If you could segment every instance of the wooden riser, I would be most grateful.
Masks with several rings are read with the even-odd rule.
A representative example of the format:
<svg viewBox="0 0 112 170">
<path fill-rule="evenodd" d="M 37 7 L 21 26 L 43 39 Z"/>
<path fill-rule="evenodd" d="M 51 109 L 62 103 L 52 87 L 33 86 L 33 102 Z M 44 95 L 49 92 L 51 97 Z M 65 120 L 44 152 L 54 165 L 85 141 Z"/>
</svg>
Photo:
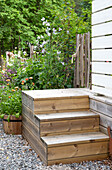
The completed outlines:
<svg viewBox="0 0 112 170">
<path fill-rule="evenodd" d="M 23 92 L 22 95 L 22 103 L 26 106 L 35 114 L 41 114 L 52 113 L 61 112 L 65 112 L 70 111 L 68 112 L 79 110 L 88 110 L 89 108 L 89 99 L 88 95 L 81 94 L 80 92 L 79 96 L 77 91 L 77 94 L 74 90 L 73 90 L 68 93 L 66 88 L 63 90 L 51 90 L 51 92 L 49 91 L 50 94 L 48 94 L 48 91 L 37 91 L 39 90 L 32 92 L 35 94 L 31 95 L 31 93 L 32 91 L 27 92 Z M 45 92 L 46 93 L 45 96 L 43 93 L 41 98 L 41 93 Z M 59 91 L 59 96 L 58 94 Z M 76 93 L 76 97 L 75 94 Z M 36 96 L 38 97 L 35 97 Z"/>
<path fill-rule="evenodd" d="M 68 113 L 69 116 L 66 117 L 67 113 L 59 114 L 57 112 L 56 116 L 54 115 L 51 114 L 52 118 L 54 116 L 54 118 L 52 119 L 43 119 L 42 121 L 42 117 L 50 117 L 50 115 L 45 115 L 39 117 L 39 114 L 38 117 L 33 115 L 34 114 L 27 114 L 26 110 L 23 110 L 23 123 L 25 124 L 33 130 L 31 131 L 35 131 L 36 135 L 37 135 L 40 137 L 45 136 L 69 134 L 92 132 L 98 132 L 99 130 L 99 117 L 98 115 L 91 112 L 78 112 Z M 39 118 L 41 117 L 41 121 Z M 58 118 L 59 117 L 61 118 Z"/>
<path fill-rule="evenodd" d="M 42 137 L 42 139 L 47 146 L 47 152 L 48 156 L 47 157 L 48 161 L 48 165 L 53 163 L 65 163 L 63 162 L 69 163 L 71 158 L 71 162 L 73 161 L 80 162 L 81 158 L 83 160 L 90 160 L 101 159 L 108 156 L 109 148 L 108 149 L 109 143 L 109 137 L 99 132 L 92 132 L 94 133 L 77 134 L 71 135 L 67 135 L 48 137 Z"/>
<path fill-rule="evenodd" d="M 60 113 L 44 115 L 37 115 L 35 116 L 38 120 L 40 124 L 40 134 L 41 138 L 43 136 L 55 135 L 72 134 L 90 132 L 98 132 L 99 130 L 99 117 L 98 115 L 88 111 L 84 112 L 80 112 L 64 113 Z"/>
</svg>

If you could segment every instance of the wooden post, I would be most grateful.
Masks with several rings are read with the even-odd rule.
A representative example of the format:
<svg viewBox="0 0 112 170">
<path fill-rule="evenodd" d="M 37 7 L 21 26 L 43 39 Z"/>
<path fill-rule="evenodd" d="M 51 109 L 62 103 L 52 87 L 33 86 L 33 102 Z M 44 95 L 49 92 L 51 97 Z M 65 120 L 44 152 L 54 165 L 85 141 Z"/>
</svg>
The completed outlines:
<svg viewBox="0 0 112 170">
<path fill-rule="evenodd" d="M 34 46 L 30 44 L 30 58 L 32 58 L 33 54 L 33 50 Z"/>
<path fill-rule="evenodd" d="M 88 32 L 88 69 L 87 82 L 87 88 L 89 88 L 89 84 L 90 74 L 90 32 Z"/>
<path fill-rule="evenodd" d="M 80 83 L 80 79 L 79 68 L 79 50 L 78 50 L 76 58 L 77 58 L 77 69 L 76 82 L 76 83 L 79 88 Z M 80 34 L 77 35 L 77 40 L 76 45 L 78 49 L 80 42 Z"/>
<path fill-rule="evenodd" d="M 81 35 L 81 43 L 80 56 L 80 73 L 81 87 L 85 86 L 84 85 L 84 81 L 83 72 L 83 62 L 84 48 L 83 49 L 84 45 L 83 47 L 84 41 L 84 35 Z"/>
<path fill-rule="evenodd" d="M 88 67 L 87 62 L 88 48 L 88 34 L 86 32 L 85 37 L 86 35 L 85 40 L 85 87 L 87 87 L 87 73 L 88 69 L 86 68 Z"/>
</svg>

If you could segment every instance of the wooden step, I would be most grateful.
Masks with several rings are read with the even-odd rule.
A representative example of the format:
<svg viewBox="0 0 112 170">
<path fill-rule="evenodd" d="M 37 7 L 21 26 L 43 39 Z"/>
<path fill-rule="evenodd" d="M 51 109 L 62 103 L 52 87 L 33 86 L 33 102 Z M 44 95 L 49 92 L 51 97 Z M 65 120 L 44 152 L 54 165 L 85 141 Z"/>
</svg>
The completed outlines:
<svg viewBox="0 0 112 170">
<path fill-rule="evenodd" d="M 51 90 L 42 90 L 24 91 L 22 93 L 22 103 L 26 106 L 35 114 L 44 114 L 49 113 L 66 112 L 70 112 L 78 110 L 88 110 L 89 108 L 89 96 L 82 91 L 83 90 L 75 89 L 55 89 Z"/>
<path fill-rule="evenodd" d="M 40 130 L 40 136 L 58 135 L 65 134 L 71 134 L 90 132 L 95 132 L 99 131 L 99 115 L 89 111 L 84 111 L 82 112 L 73 112 L 55 113 L 49 114 L 35 115 L 36 119 L 37 118 Z"/>
<path fill-rule="evenodd" d="M 63 163 L 67 163 L 78 162 L 88 160 L 104 159 L 105 158 L 108 156 L 108 149 L 109 137 L 106 135 L 100 132 L 92 132 L 92 133 L 74 134 L 70 135 L 66 135 L 50 136 L 40 138 L 44 141 L 43 142 L 47 145 L 47 157 L 48 161 L 47 163 L 48 165 L 52 164 Z"/>
</svg>

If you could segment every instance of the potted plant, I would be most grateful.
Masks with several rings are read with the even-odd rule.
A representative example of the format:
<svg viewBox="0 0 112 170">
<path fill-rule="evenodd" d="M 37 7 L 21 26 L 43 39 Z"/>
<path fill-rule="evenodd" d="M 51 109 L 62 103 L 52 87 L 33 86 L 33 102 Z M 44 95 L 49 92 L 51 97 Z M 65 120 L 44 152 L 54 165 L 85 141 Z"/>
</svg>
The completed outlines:
<svg viewBox="0 0 112 170">
<path fill-rule="evenodd" d="M 0 90 L 1 94 L 0 92 L 0 101 L 1 99 L 0 106 L 0 118 L 4 119 L 3 120 L 3 124 L 4 132 L 8 134 L 21 134 L 22 117 L 21 115 L 22 113 L 22 104 L 21 93 L 21 89 L 17 88 L 19 87 L 11 88 L 11 87 L 8 81 L 11 81 L 9 80 L 11 79 L 7 80 L 7 85 L 2 86 Z"/>
</svg>

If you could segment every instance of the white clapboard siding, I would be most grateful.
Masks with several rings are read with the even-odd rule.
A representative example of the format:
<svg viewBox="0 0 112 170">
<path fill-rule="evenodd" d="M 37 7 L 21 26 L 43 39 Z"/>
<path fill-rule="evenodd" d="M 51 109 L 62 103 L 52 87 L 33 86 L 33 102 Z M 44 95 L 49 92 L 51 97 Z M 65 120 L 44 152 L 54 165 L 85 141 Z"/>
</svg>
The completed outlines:
<svg viewBox="0 0 112 170">
<path fill-rule="evenodd" d="M 112 97 L 112 89 L 105 88 L 96 86 L 93 85 L 92 87 L 92 91 L 96 93 L 102 94 L 106 96 Z"/>
<path fill-rule="evenodd" d="M 92 61 L 112 61 L 112 49 L 102 49 L 100 50 L 92 50 Z"/>
<path fill-rule="evenodd" d="M 94 0 L 92 3 L 92 12 L 94 12 L 107 8 L 112 6 L 112 0 Z"/>
<path fill-rule="evenodd" d="M 103 48 L 112 48 L 112 35 L 108 36 L 98 37 L 92 38 L 92 49 Z"/>
<path fill-rule="evenodd" d="M 104 75 L 96 74 L 92 74 L 92 84 L 95 85 L 102 86 L 109 89 L 112 89 L 112 76 Z"/>
<path fill-rule="evenodd" d="M 102 11 L 96 12 L 98 13 L 93 13 L 92 16 L 92 25 L 98 24 L 101 23 L 108 21 L 111 21 L 112 19 L 112 8 L 108 8 L 110 9 L 106 9 Z"/>
<path fill-rule="evenodd" d="M 92 37 L 96 36 L 100 36 L 105 35 L 112 34 L 112 22 L 108 22 L 106 23 L 101 24 L 97 25 L 94 25 L 92 28 Z"/>
<path fill-rule="evenodd" d="M 95 73 L 108 74 L 112 74 L 112 63 L 102 62 L 92 62 L 92 72 Z"/>
</svg>

